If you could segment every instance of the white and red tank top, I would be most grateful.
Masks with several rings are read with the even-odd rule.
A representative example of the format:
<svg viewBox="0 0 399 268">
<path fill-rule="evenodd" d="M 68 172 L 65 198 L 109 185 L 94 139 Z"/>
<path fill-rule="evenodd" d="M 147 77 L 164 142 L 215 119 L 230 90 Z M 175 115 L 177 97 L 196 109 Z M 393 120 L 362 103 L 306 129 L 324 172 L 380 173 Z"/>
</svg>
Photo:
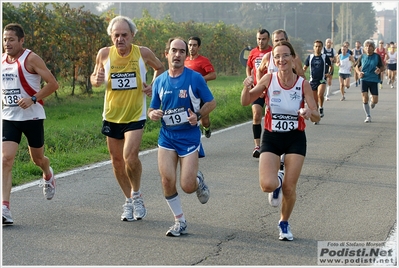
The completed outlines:
<svg viewBox="0 0 399 268">
<path fill-rule="evenodd" d="M 265 129 L 271 132 L 286 132 L 298 129 L 302 131 L 305 129 L 306 125 L 303 118 L 298 115 L 299 109 L 304 107 L 304 92 L 303 87 L 304 79 L 298 76 L 294 86 L 290 88 L 284 88 L 280 82 L 276 71 L 272 76 L 270 83 L 266 91 L 265 97 L 266 109 L 264 124 Z"/>
<path fill-rule="evenodd" d="M 2 96 L 3 102 L 2 119 L 14 121 L 21 121 L 42 119 L 46 118 L 42 100 L 26 109 L 19 107 L 17 103 L 19 99 L 24 98 L 31 97 L 41 89 L 41 76 L 35 73 L 29 72 L 26 68 L 26 60 L 32 51 L 26 48 L 22 55 L 14 62 L 8 62 L 6 53 L 2 53 L 2 62 L 1 66 L 2 74 Z"/>
</svg>

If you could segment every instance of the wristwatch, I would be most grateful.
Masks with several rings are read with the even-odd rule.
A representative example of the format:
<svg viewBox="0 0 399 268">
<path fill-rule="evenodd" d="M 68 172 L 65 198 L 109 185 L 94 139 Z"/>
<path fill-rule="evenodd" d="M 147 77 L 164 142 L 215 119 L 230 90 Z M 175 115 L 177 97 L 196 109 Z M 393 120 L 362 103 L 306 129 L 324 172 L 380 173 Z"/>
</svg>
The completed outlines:
<svg viewBox="0 0 399 268">
<path fill-rule="evenodd" d="M 34 96 L 32 96 L 31 99 L 32 100 L 35 105 L 37 101 L 37 98 Z"/>
<path fill-rule="evenodd" d="M 198 112 L 194 113 L 197 115 L 197 121 L 199 121 L 202 117 L 200 113 Z"/>
</svg>

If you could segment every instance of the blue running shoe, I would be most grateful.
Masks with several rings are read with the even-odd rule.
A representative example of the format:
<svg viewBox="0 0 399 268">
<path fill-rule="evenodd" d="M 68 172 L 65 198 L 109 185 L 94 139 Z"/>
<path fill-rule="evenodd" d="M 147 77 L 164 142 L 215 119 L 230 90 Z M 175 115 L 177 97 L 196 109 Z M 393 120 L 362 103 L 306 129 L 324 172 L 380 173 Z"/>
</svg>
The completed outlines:
<svg viewBox="0 0 399 268">
<path fill-rule="evenodd" d="M 279 233 L 279 240 L 284 241 L 292 241 L 293 239 L 293 234 L 291 233 L 290 226 L 288 222 L 289 221 L 280 221 L 278 227 L 280 232 Z"/>
</svg>

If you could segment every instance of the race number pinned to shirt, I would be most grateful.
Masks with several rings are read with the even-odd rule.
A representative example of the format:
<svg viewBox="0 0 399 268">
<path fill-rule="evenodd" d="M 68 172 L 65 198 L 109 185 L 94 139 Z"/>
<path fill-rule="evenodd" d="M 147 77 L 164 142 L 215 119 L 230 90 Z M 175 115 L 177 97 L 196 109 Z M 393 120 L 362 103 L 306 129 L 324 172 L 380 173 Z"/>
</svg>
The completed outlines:
<svg viewBox="0 0 399 268">
<path fill-rule="evenodd" d="M 20 89 L 3 89 L 3 104 L 6 106 L 18 106 L 18 100 L 22 98 L 21 91 Z"/>
<path fill-rule="evenodd" d="M 186 111 L 184 107 L 178 107 L 180 108 L 169 109 L 164 111 L 163 119 L 167 127 L 168 126 L 174 126 L 183 124 L 188 122 L 188 116 Z"/>
<path fill-rule="evenodd" d="M 272 117 L 272 130 L 276 132 L 286 132 L 291 131 L 298 128 L 298 116 L 286 114 L 273 114 Z"/>
<path fill-rule="evenodd" d="M 136 72 L 129 72 L 125 73 L 111 73 L 111 84 L 112 90 L 128 90 L 137 89 L 137 83 Z"/>
</svg>

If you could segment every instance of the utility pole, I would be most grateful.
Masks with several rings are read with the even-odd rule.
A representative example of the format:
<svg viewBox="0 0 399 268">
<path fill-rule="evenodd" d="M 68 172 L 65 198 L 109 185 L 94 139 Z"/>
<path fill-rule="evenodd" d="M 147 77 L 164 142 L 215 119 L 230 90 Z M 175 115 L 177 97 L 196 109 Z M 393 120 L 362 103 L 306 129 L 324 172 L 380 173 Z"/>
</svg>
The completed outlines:
<svg viewBox="0 0 399 268">
<path fill-rule="evenodd" d="M 331 29 L 331 39 L 334 45 L 334 3 L 332 3 L 332 14 Z"/>
</svg>

